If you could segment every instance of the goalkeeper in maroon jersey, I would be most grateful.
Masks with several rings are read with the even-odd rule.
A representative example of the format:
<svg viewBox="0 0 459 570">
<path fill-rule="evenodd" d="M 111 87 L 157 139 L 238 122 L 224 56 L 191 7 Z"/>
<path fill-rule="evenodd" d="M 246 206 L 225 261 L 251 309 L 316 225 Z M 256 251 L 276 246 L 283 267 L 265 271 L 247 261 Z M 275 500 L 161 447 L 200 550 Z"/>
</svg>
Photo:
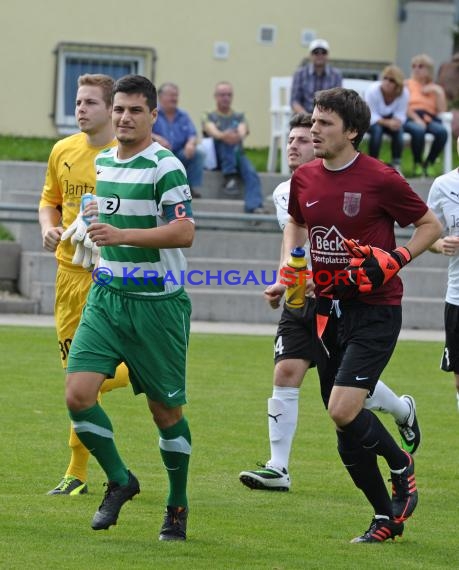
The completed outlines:
<svg viewBox="0 0 459 570">
<path fill-rule="evenodd" d="M 372 520 L 367 531 L 352 541 L 365 543 L 380 542 L 401 535 L 404 529 L 404 521 L 414 512 L 418 498 L 412 457 L 399 446 L 373 412 L 364 409 L 365 398 L 374 388 L 394 350 L 402 323 L 401 303 L 403 288 L 398 272 L 404 265 L 427 249 L 440 235 L 441 227 L 435 216 L 401 176 L 392 168 L 358 151 L 358 146 L 369 125 L 370 113 L 366 104 L 355 91 L 341 88 L 320 91 L 316 96 L 311 129 L 315 157 L 322 159 L 301 166 L 293 173 L 288 210 L 291 218 L 284 232 L 284 252 L 305 243 L 307 236 L 310 242 L 312 271 L 316 277 L 320 271 L 331 276 L 330 283 L 315 281 L 315 294 L 318 301 L 317 317 L 318 331 L 327 353 L 322 362 L 317 362 L 322 392 L 330 391 L 328 411 L 336 426 L 339 454 L 355 485 L 363 492 L 373 509 Z M 405 247 L 397 247 L 394 232 L 395 221 L 403 227 L 413 224 L 416 228 Z M 377 462 L 377 456 L 382 456 L 389 466 L 392 484 L 392 498 L 388 492 Z"/>
<path fill-rule="evenodd" d="M 274 341 L 274 368 L 272 397 L 268 399 L 268 426 L 270 449 L 270 458 L 266 463 L 253 470 L 244 470 L 238 475 L 242 484 L 253 490 L 276 491 L 288 491 L 291 487 L 291 477 L 289 471 L 289 464 L 291 448 L 298 425 L 300 390 L 304 377 L 311 366 L 315 366 L 315 355 L 317 351 L 315 327 L 315 301 L 310 296 L 302 309 L 291 309 L 284 305 Z M 416 415 L 415 400 L 409 395 L 398 396 L 380 379 L 373 392 L 365 399 L 365 408 L 392 414 L 401 437 L 403 447 L 413 455 L 421 442 L 421 434 Z M 292 173 L 300 166 L 314 159 L 313 145 L 310 130 L 312 123 L 310 114 L 296 114 L 291 119 L 287 148 L 288 164 Z M 288 206 L 290 191 L 290 179 L 277 186 L 273 193 L 273 199 L 280 227 L 283 231 L 289 219 Z M 272 309 L 277 309 L 282 301 L 276 284 L 268 287 L 263 293 Z M 324 403 L 328 401 L 329 391 L 323 395 Z M 308 252 L 309 258 L 309 244 L 305 244 Z M 276 292 L 271 296 L 273 287 Z"/>
</svg>

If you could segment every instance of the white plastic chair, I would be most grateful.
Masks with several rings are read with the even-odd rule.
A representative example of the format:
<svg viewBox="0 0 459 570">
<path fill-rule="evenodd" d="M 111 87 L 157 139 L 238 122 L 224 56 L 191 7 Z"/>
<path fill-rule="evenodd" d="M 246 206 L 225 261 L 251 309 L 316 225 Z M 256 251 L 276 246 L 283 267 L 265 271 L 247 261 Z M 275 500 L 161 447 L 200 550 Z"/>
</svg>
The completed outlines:
<svg viewBox="0 0 459 570">
<path fill-rule="evenodd" d="M 212 170 L 217 169 L 217 159 L 214 141 L 213 137 L 204 137 L 198 145 L 198 149 L 204 153 L 204 169 L 208 170 Z"/>
<path fill-rule="evenodd" d="M 443 152 L 444 163 L 443 164 L 443 172 L 446 173 L 452 170 L 453 166 L 452 151 L 452 128 L 453 112 L 443 112 L 445 113 L 440 113 L 440 117 L 445 128 L 447 132 L 447 140 Z"/>
<path fill-rule="evenodd" d="M 292 113 L 290 102 L 290 98 L 292 79 L 291 77 L 271 77 L 270 82 L 270 102 L 271 130 L 267 169 L 268 172 L 275 172 L 277 164 L 278 150 L 281 149 L 281 173 L 287 175 L 289 172 L 287 161 L 286 149 L 289 130 L 289 123 Z"/>
<path fill-rule="evenodd" d="M 365 93 L 368 88 L 373 82 L 372 80 L 356 78 L 343 78 L 342 85 L 343 88 L 355 90 L 362 98 L 365 98 Z"/>
</svg>

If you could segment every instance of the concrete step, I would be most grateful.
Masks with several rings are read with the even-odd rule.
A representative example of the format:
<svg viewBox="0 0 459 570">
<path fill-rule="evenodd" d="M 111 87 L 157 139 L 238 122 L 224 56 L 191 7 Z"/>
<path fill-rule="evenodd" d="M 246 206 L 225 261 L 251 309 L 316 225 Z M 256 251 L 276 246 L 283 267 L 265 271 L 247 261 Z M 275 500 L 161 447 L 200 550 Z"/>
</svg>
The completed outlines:
<svg viewBox="0 0 459 570">
<path fill-rule="evenodd" d="M 228 286 L 232 289 L 242 290 L 262 290 L 276 279 L 278 264 L 276 260 L 247 260 L 241 259 L 211 260 L 203 258 L 190 257 L 188 263 L 187 276 L 184 283 L 191 287 L 195 282 L 199 288 L 208 287 L 212 289 Z M 440 268 L 408 267 L 403 270 L 401 275 L 403 282 L 405 296 L 428 298 L 444 298 L 447 285 L 447 272 Z"/>
<path fill-rule="evenodd" d="M 201 232 L 198 232 L 195 247 L 185 251 L 188 264 L 187 273 L 191 275 L 185 279 L 185 284 L 199 283 L 199 287 L 218 287 L 231 283 L 231 288 L 244 288 L 255 286 L 257 281 L 261 289 L 273 280 L 278 264 L 278 253 L 280 242 L 276 239 L 261 239 L 259 233 L 252 236 L 238 236 L 238 240 L 233 242 L 234 233 L 230 233 L 229 240 L 223 239 L 216 232 L 209 233 L 206 239 L 200 240 Z M 429 267 L 429 254 L 425 253 L 426 261 L 422 263 L 422 256 L 406 267 L 401 274 L 403 281 L 406 295 L 425 297 L 444 297 L 447 283 L 447 267 Z M 24 251 L 21 258 L 20 276 L 18 286 L 20 293 L 30 297 L 34 296 L 32 282 L 55 282 L 56 262 L 53 253 Z M 250 240 L 250 250 L 260 257 L 247 258 L 248 244 Z M 446 257 L 430 254 L 430 261 L 440 259 L 447 262 Z M 236 283 L 238 277 L 247 284 L 243 285 Z M 173 276 L 179 281 L 181 276 Z M 200 272 L 193 275 L 189 272 Z M 230 247 L 229 252 L 223 250 Z M 214 238 L 219 237 L 218 241 Z"/>
<path fill-rule="evenodd" d="M 33 288 L 37 282 L 54 282 L 56 273 L 56 260 L 53 253 L 41 251 L 40 252 L 28 251 L 23 251 L 21 258 L 20 276 L 19 278 L 18 287 L 21 294 L 31 297 L 35 296 Z"/>
<path fill-rule="evenodd" d="M 208 289 L 213 290 L 223 288 L 242 291 L 262 291 L 270 284 L 276 281 L 278 263 L 274 260 L 271 261 L 265 260 L 228 259 L 224 260 L 192 257 L 188 259 L 188 265 L 185 286 L 191 288 Z"/>
<path fill-rule="evenodd" d="M 187 258 L 196 257 L 226 259 L 261 259 L 278 262 L 282 238 L 282 234 L 279 228 L 274 225 L 272 231 L 263 231 L 264 226 L 252 228 L 249 232 L 247 228 L 234 231 L 223 229 L 216 231 L 203 228 L 199 229 L 199 223 L 192 248 L 183 250 Z M 443 268 L 446 273 L 449 260 L 446 256 L 425 252 L 408 265 L 407 269 L 412 267 L 421 268 Z M 397 243 L 403 246 L 409 238 L 397 238 Z"/>
<path fill-rule="evenodd" d="M 244 209 L 244 204 L 243 200 L 238 198 L 230 199 L 225 198 L 225 199 L 204 198 L 202 199 L 194 199 L 192 205 L 194 215 L 197 215 L 202 212 L 223 213 L 242 213 Z M 275 208 L 272 200 L 267 200 L 264 209 L 266 212 L 275 215 Z"/>
<path fill-rule="evenodd" d="M 42 241 L 42 237 L 40 228 L 38 221 L 30 222 L 9 222 L 1 221 L 2 225 L 6 227 L 12 234 L 17 242 L 20 243 L 23 250 L 34 251 L 39 252 L 43 250 Z"/>
<path fill-rule="evenodd" d="M 410 185 L 421 198 L 425 201 L 427 200 L 428 194 L 432 184 L 433 179 L 427 178 L 421 177 L 423 178 L 417 178 L 407 179 L 407 181 Z"/>
<path fill-rule="evenodd" d="M 46 314 L 50 315 L 54 313 L 55 287 L 55 282 L 46 282 L 32 281 L 33 300 L 34 298 L 38 304 L 40 314 Z"/>
<path fill-rule="evenodd" d="M 447 287 L 447 271 L 441 268 L 432 268 L 416 267 L 406 266 L 401 273 L 401 277 L 404 285 L 404 297 L 420 297 L 424 299 L 437 298 L 444 299 Z"/>
<path fill-rule="evenodd" d="M 252 323 L 265 323 L 276 324 L 280 316 L 280 311 L 275 311 L 271 309 L 264 300 L 261 291 L 247 290 L 248 291 L 234 290 L 229 288 L 209 289 L 188 287 L 187 290 L 192 302 L 192 319 L 199 321 L 203 320 L 216 322 L 220 321 Z"/>
<path fill-rule="evenodd" d="M 429 251 L 426 251 L 410 263 L 406 268 L 428 268 L 443 269 L 447 273 L 449 261 L 449 257 L 439 254 L 435 254 Z M 398 245 L 403 245 L 404 240 L 397 240 Z"/>
<path fill-rule="evenodd" d="M 0 291 L 0 314 L 12 314 L 16 313 L 21 314 L 35 314 L 39 313 L 39 304 L 37 300 L 27 298 L 23 296 L 5 291 Z"/>
<path fill-rule="evenodd" d="M 403 328 L 414 329 L 422 329 L 426 328 L 434 330 L 443 330 L 444 326 L 443 316 L 444 312 L 444 298 L 433 298 L 405 296 L 402 303 L 403 311 Z"/>
<path fill-rule="evenodd" d="M 47 164 L 43 163 L 23 161 L 0 161 L 0 178 L 2 191 L 8 189 L 30 191 L 41 190 L 45 177 Z M 212 194 L 218 193 L 222 187 L 223 179 L 220 171 L 204 171 L 204 182 L 203 187 L 209 190 L 205 196 L 210 198 Z M 270 194 L 279 183 L 288 177 L 277 173 L 260 172 L 259 174 L 265 194 Z M 426 196 L 433 179 L 419 178 L 406 179 L 410 185 L 422 196 Z"/>
<path fill-rule="evenodd" d="M 197 219 L 196 224 L 197 230 L 193 246 L 188 250 L 183 250 L 186 256 L 237 258 L 251 257 L 258 258 L 278 259 L 282 239 L 282 235 L 275 218 L 274 214 L 257 216 L 256 219 L 270 221 L 262 221 L 257 225 L 253 225 L 253 221 L 224 220 L 212 215 L 212 211 L 204 211 L 208 218 L 204 219 Z M 15 237 L 16 241 L 20 243 L 23 251 L 43 252 L 41 232 L 38 223 L 6 223 L 2 222 Z M 446 256 L 425 252 L 410 264 L 410 266 L 429 267 L 441 267 L 447 269 L 449 260 Z M 396 231 L 398 246 L 406 243 L 408 238 L 398 236 L 399 230 Z M 402 229 L 403 234 L 407 235 L 407 229 Z"/>
<path fill-rule="evenodd" d="M 26 195 L 34 204 L 36 201 L 36 197 L 40 196 L 46 173 L 46 163 L 41 163 L 14 161 L 0 161 L 0 198 L 5 201 L 5 197 L 9 195 L 13 199 L 24 203 Z M 220 171 L 204 171 L 203 187 L 199 190 L 204 198 L 222 199 L 227 198 L 223 192 L 223 177 Z M 263 192 L 265 196 L 271 195 L 276 186 L 281 182 L 287 178 L 283 175 L 274 173 L 259 173 Z M 241 184 L 241 197 L 243 189 Z"/>
<path fill-rule="evenodd" d="M 1 192 L 9 189 L 30 191 L 39 189 L 40 193 L 44 183 L 47 166 L 46 163 L 39 162 L 17 161 L 0 161 L 0 188 Z"/>
<path fill-rule="evenodd" d="M 275 280 L 277 271 L 277 260 L 259 259 L 250 260 L 238 258 L 221 259 L 191 256 L 187 259 L 188 265 L 185 276 L 175 275 L 170 278 L 184 284 L 187 288 L 211 291 L 218 290 L 222 288 L 234 291 L 261 291 Z M 21 268 L 21 277 L 19 281 L 19 290 L 22 295 L 33 298 L 38 298 L 42 301 L 43 293 L 37 293 L 37 284 L 54 284 L 56 269 L 56 263 L 52 253 L 43 253 L 25 252 L 22 257 Z M 424 299 L 438 298 L 443 299 L 446 291 L 447 281 L 447 272 L 440 268 L 428 268 L 407 266 L 403 271 L 402 276 L 404 287 L 405 297 L 418 297 Z M 50 294 L 47 287 L 46 295 Z"/>
<path fill-rule="evenodd" d="M 211 280 L 209 285 L 194 285 L 184 283 L 193 303 L 193 320 L 242 322 L 251 323 L 276 323 L 279 316 L 277 312 L 269 309 L 263 299 L 262 292 L 265 286 L 260 276 L 258 284 L 250 283 L 246 285 L 239 284 L 229 285 L 223 281 L 220 286 L 215 280 Z M 438 330 L 443 329 L 443 296 L 434 296 L 432 287 L 427 280 L 423 280 L 415 275 L 413 280 L 405 278 L 405 295 L 403 303 L 404 311 L 403 327 L 408 328 L 430 328 Z M 10 303 L 7 307 L 0 303 L 0 312 L 39 312 L 43 314 L 52 314 L 54 309 L 55 282 L 43 282 L 33 281 L 30 287 L 33 297 L 27 303 L 23 302 L 20 309 Z M 225 265 L 210 262 L 208 266 L 211 270 L 211 274 L 215 275 L 217 270 L 222 269 Z M 202 268 L 207 267 L 198 259 L 190 260 L 190 269 L 198 267 Z M 199 283 L 199 276 L 195 276 L 193 281 Z M 239 266 L 244 269 L 244 263 Z M 227 277 L 230 283 L 232 277 Z M 237 266 L 233 260 L 232 265 Z"/>
<path fill-rule="evenodd" d="M 6 192 L 14 192 L 15 197 L 20 201 L 25 202 L 20 193 L 23 192 L 32 197 L 40 195 L 46 174 L 46 163 L 18 161 L 0 161 L 0 199 Z M 223 177 L 220 171 L 204 171 L 204 180 L 201 192 L 204 198 L 221 199 L 225 197 L 222 190 Z M 264 196 L 270 196 L 277 185 L 286 179 L 286 176 L 276 173 L 269 173 L 263 172 L 259 174 Z M 426 198 L 433 179 L 418 178 L 407 180 L 420 196 Z M 37 202 L 33 198 L 32 203 Z"/>
<path fill-rule="evenodd" d="M 2 185 L 2 189 L 0 194 L 0 198 L 2 202 L 9 203 L 16 203 L 36 205 L 38 210 L 38 205 L 40 200 L 41 194 L 41 188 L 37 188 L 33 190 L 25 190 L 7 189 Z"/>
<path fill-rule="evenodd" d="M 280 317 L 280 310 L 272 310 L 264 300 L 261 292 L 252 290 L 242 291 L 228 288 L 210 289 L 196 288 L 186 288 L 192 302 L 192 316 L 194 321 L 231 322 L 237 322 L 267 324 L 276 324 Z M 444 301 L 440 298 L 407 297 L 403 301 L 403 327 L 410 329 L 424 329 L 443 330 L 443 311 Z"/>
<path fill-rule="evenodd" d="M 21 253 L 21 246 L 17 242 L 2 240 L 0 243 L 0 280 L 11 281 L 17 281 L 19 274 L 20 261 Z"/>
<path fill-rule="evenodd" d="M 257 213 L 246 214 L 241 211 L 237 212 L 195 212 L 194 216 L 197 230 L 210 230 L 217 231 L 226 230 L 236 232 L 267 233 L 278 232 L 279 228 L 276 216 L 272 214 L 261 211 Z"/>
<path fill-rule="evenodd" d="M 212 259 L 261 259 L 274 260 L 278 261 L 281 247 L 282 235 L 279 229 L 272 232 L 250 231 L 233 231 L 225 230 L 215 231 L 202 229 L 196 232 L 194 243 L 192 248 L 183 250 L 186 258 L 197 257 Z"/>
</svg>

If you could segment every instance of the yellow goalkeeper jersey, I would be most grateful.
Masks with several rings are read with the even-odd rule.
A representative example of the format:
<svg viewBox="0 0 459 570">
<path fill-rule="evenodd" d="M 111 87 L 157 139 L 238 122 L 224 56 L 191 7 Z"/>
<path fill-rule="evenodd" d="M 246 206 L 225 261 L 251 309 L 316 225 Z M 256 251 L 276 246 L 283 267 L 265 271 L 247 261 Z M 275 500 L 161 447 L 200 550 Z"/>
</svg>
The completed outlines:
<svg viewBox="0 0 459 570">
<path fill-rule="evenodd" d="M 88 144 L 87 135 L 81 132 L 58 141 L 54 146 L 49 157 L 45 181 L 39 207 L 51 206 L 60 210 L 62 215 L 62 223 L 64 230 L 74 221 L 80 210 L 81 196 L 86 193 L 95 194 L 95 184 L 96 176 L 94 159 L 103 149 L 117 145 L 115 138 L 110 144 L 99 147 L 95 147 Z M 69 239 L 57 245 L 56 258 L 58 262 L 76 268 L 71 263 L 74 252 L 74 248 Z"/>
</svg>

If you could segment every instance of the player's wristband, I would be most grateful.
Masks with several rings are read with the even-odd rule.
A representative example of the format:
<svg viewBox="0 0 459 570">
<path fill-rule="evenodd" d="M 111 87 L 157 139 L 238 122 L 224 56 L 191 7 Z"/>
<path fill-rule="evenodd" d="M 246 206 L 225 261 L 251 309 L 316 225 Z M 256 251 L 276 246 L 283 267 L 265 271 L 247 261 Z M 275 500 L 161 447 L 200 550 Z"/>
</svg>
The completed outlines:
<svg viewBox="0 0 459 570">
<path fill-rule="evenodd" d="M 407 264 L 412 260 L 412 256 L 410 252 L 407 247 L 403 246 L 397 248 L 391 252 L 391 255 L 399 262 L 400 268 L 404 267 Z"/>
</svg>

